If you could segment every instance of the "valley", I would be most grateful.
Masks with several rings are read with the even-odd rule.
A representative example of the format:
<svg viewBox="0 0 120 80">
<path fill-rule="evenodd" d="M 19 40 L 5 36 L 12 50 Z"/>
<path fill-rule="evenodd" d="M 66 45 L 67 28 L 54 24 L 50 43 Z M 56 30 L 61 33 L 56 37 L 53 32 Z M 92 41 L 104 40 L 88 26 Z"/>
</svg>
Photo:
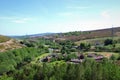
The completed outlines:
<svg viewBox="0 0 120 80">
<path fill-rule="evenodd" d="M 94 80 L 92 79 L 98 80 L 110 80 L 108 79 L 115 80 L 119 80 L 120 78 L 118 74 L 120 73 L 120 62 L 119 64 L 120 58 L 120 38 L 118 35 L 114 35 L 119 32 L 120 32 L 117 27 L 117 31 L 115 30 L 116 28 L 114 30 L 116 31 L 112 37 L 111 36 L 111 35 L 107 36 L 102 34 L 103 36 L 95 34 L 92 38 L 88 32 L 73 32 L 63 33 L 59 34 L 59 33 L 41 36 L 37 36 L 31 37 L 31 36 L 20 38 L 17 37 L 17 39 L 10 38 L 0 43 L 0 80 L 50 80 L 73 80 L 74 78 L 77 80 Z M 89 31 L 89 33 L 93 34 L 102 32 L 108 30 L 109 32 L 109 29 L 102 29 L 104 30 Z M 84 37 L 80 37 L 84 35 L 86 36 Z M 98 77 L 97 73 L 98 74 L 100 75 Z M 95 75 L 94 77 L 91 75 Z M 106 78 L 105 76 L 107 76 L 107 79 Z M 3 37 L 6 38 L 8 37 Z M 110 76 L 115 76 L 113 77 Z"/>
</svg>

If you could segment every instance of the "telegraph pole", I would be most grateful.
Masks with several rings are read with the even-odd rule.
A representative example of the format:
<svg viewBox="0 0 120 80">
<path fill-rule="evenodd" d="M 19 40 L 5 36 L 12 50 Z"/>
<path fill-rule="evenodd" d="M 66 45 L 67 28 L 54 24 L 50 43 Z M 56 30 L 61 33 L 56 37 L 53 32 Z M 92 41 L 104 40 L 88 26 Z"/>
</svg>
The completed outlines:
<svg viewBox="0 0 120 80">
<path fill-rule="evenodd" d="M 111 35 L 113 41 L 114 33 L 114 29 L 112 24 Z"/>
</svg>

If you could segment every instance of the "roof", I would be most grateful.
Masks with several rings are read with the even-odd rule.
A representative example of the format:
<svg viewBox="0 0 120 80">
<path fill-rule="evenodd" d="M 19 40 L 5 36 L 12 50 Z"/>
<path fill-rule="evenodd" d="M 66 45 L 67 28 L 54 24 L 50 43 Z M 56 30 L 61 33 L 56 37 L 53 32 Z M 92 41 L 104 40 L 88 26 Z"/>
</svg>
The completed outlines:
<svg viewBox="0 0 120 80">
<path fill-rule="evenodd" d="M 82 62 L 82 60 L 76 59 L 72 59 L 69 61 L 73 62 L 78 63 Z"/>
</svg>

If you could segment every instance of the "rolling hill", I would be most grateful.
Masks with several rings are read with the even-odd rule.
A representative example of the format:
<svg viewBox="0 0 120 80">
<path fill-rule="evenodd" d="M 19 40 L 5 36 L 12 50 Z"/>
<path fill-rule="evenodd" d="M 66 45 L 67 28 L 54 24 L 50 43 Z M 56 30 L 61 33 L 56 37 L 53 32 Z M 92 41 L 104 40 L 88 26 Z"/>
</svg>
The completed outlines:
<svg viewBox="0 0 120 80">
<path fill-rule="evenodd" d="M 40 33 L 38 34 L 32 34 L 28 35 L 16 36 L 18 35 L 14 36 L 9 36 L 9 37 L 18 39 L 27 38 L 36 37 L 40 37 L 53 35 L 56 33 Z"/>
<path fill-rule="evenodd" d="M 57 41 L 68 40 L 75 41 L 79 41 L 89 39 L 99 38 L 110 37 L 120 37 L 120 27 L 115 27 L 113 28 L 109 28 L 96 30 L 86 31 L 77 31 L 62 33 L 48 33 L 36 34 L 24 36 L 12 36 L 12 38 L 44 38 Z"/>
<path fill-rule="evenodd" d="M 8 37 L 0 35 L 0 43 L 3 42 L 9 41 L 11 39 Z"/>
<path fill-rule="evenodd" d="M 0 52 L 4 52 L 5 51 L 14 49 L 18 48 L 22 48 L 23 47 L 17 40 L 10 38 L 9 37 L 0 35 Z"/>
<path fill-rule="evenodd" d="M 88 39 L 100 38 L 107 37 L 120 37 L 120 27 L 114 27 L 116 28 L 111 28 L 96 30 L 88 31 L 84 31 L 80 32 L 82 31 L 76 32 L 71 32 L 67 33 L 68 34 L 70 35 L 66 35 L 66 33 L 65 33 L 60 34 L 63 35 L 58 37 L 59 38 L 53 38 L 56 40 L 67 40 L 78 41 Z M 75 33 L 80 34 L 78 35 L 74 35 Z M 72 33 L 71 36 L 69 33 Z"/>
</svg>

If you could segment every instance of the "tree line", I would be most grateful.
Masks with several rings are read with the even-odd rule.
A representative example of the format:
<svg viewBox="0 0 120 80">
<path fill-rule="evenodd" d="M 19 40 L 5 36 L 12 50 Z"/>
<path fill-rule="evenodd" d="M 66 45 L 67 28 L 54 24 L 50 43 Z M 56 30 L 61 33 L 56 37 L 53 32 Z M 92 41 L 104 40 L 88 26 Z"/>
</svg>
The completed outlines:
<svg viewBox="0 0 120 80">
<path fill-rule="evenodd" d="M 5 75 L 1 78 L 5 78 L 9 80 L 120 80 L 120 75 L 119 77 L 120 71 L 120 67 L 117 65 L 105 59 L 103 61 L 99 63 L 94 61 L 95 60 L 86 60 L 82 63 L 78 64 L 66 63 L 61 61 L 59 62 L 48 63 L 36 64 L 32 64 L 26 65 L 20 69 L 15 71 L 13 74 L 9 75 L 9 77 L 5 77 L 7 76 Z"/>
</svg>

